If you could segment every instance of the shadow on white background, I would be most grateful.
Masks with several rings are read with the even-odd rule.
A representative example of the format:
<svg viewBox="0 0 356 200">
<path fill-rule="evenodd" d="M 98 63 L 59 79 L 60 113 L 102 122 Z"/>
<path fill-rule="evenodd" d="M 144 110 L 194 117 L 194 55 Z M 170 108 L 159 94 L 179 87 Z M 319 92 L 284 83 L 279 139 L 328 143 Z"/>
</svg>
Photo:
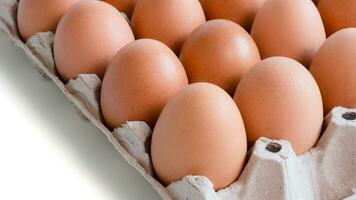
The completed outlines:
<svg viewBox="0 0 356 200">
<path fill-rule="evenodd" d="M 75 109 L 61 92 L 52 82 L 41 77 L 35 69 L 31 62 L 20 49 L 11 44 L 6 38 L 4 33 L 0 31 L 0 174 L 0 199 L 107 199 L 160 199 L 158 195 L 144 179 L 133 169 L 125 161 L 97 128 L 77 114 Z"/>
</svg>

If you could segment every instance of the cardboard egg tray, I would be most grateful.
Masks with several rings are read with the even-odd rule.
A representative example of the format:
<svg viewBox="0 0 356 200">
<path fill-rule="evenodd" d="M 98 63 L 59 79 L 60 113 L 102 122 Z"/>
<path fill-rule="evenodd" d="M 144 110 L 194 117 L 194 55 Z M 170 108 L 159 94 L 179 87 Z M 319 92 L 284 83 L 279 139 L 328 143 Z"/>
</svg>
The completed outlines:
<svg viewBox="0 0 356 200">
<path fill-rule="evenodd" d="M 99 102 L 101 81 L 95 74 L 82 74 L 65 84 L 58 78 L 52 51 L 54 34 L 50 32 L 39 33 L 29 39 L 26 44 L 19 40 L 16 21 L 17 0 L 0 0 L 0 30 L 5 33 L 0 35 L 2 37 L 6 35 L 17 47 L 21 48 L 34 64 L 40 73 L 54 82 L 84 117 L 88 119 L 102 131 L 124 159 L 142 175 L 160 195 L 163 199 L 192 200 L 217 200 L 280 199 L 293 199 L 327 200 L 342 199 L 349 200 L 356 199 L 356 109 L 347 109 L 340 107 L 335 108 L 324 120 L 323 134 L 314 148 L 302 155 L 297 156 L 287 141 L 281 140 L 272 140 L 265 138 L 260 138 L 248 153 L 247 163 L 238 180 L 226 188 L 216 192 L 208 178 L 201 176 L 188 176 L 165 187 L 155 179 L 149 154 L 151 130 L 144 122 L 128 122 L 111 132 L 103 125 Z"/>
</svg>

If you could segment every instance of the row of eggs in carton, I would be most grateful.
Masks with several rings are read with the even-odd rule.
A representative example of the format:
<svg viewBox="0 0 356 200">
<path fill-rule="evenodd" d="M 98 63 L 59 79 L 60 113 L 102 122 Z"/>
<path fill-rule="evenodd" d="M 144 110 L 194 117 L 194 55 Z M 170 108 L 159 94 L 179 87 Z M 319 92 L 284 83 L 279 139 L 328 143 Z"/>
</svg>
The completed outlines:
<svg viewBox="0 0 356 200">
<path fill-rule="evenodd" d="M 311 42 L 301 40 L 298 45 L 309 44 L 308 54 L 294 57 L 295 49 L 291 48 L 292 57 L 301 63 L 285 57 L 274 57 L 259 61 L 261 57 L 267 57 L 279 50 L 289 52 L 275 42 L 272 48 L 261 44 L 269 40 L 264 28 L 271 17 L 275 17 L 271 12 L 279 6 L 298 5 L 295 0 L 285 3 L 271 1 L 262 7 L 261 16 L 257 17 L 251 32 L 252 37 L 242 28 L 228 20 L 212 20 L 202 24 L 181 44 L 146 39 L 134 41 L 134 37 L 125 18 L 111 7 L 98 1 L 83 1 L 70 8 L 59 23 L 56 33 L 40 33 L 28 38 L 27 44 L 45 63 L 49 62 L 53 73 L 57 71 L 71 94 L 78 90 L 97 119 L 104 120 L 115 136 L 125 143 L 127 134 L 114 134 L 120 132 L 118 127 L 127 121 L 142 120 L 154 128 L 150 149 L 144 146 L 133 148 L 129 145 L 126 149 L 140 162 L 153 177 L 154 169 L 156 175 L 168 188 L 172 195 L 179 199 L 184 199 L 181 195 L 197 195 L 193 192 L 186 193 L 181 191 L 188 190 L 196 178 L 203 183 L 203 192 L 199 191 L 206 198 L 223 197 L 235 190 L 235 196 L 250 199 L 261 193 L 254 191 L 252 196 L 239 194 L 235 182 L 244 165 L 247 148 L 253 146 L 260 137 L 287 139 L 290 143 L 285 144 L 291 153 L 303 154 L 313 147 L 317 141 L 321 130 L 324 112 L 328 112 L 336 105 L 352 106 L 352 74 L 345 75 L 345 71 L 355 70 L 351 53 L 355 51 L 351 41 L 355 40 L 356 31 L 352 29 L 345 29 L 333 35 L 322 45 L 325 39 L 325 32 L 315 27 L 322 26 L 314 15 L 316 10 L 310 2 L 299 3 L 300 9 L 311 10 L 311 18 L 307 13 L 305 19 L 313 19 L 315 31 L 307 36 L 320 35 Z M 234 61 L 247 68 L 237 72 L 227 68 L 223 74 L 220 70 L 198 68 L 201 66 L 219 66 Z M 93 82 L 100 90 L 80 93 L 83 85 L 91 88 Z M 188 86 L 188 78 L 190 83 L 209 80 L 225 90 L 209 83 L 196 83 Z M 210 179 L 189 176 L 181 182 L 177 181 L 190 174 L 206 176 Z M 18 16 L 27 9 L 20 1 Z M 114 58 L 107 52 L 116 52 L 118 45 L 121 49 Z M 267 139 L 262 138 L 257 142 L 254 153 L 259 143 L 269 143 Z M 102 31 L 92 34 L 86 31 L 94 28 Z M 231 51 L 234 59 L 228 60 L 226 51 Z M 348 66 L 335 71 L 331 66 Z M 19 19 L 19 31 L 24 39 L 21 24 Z M 350 181 L 344 186 L 349 188 L 355 183 Z M 172 36 L 172 32 L 161 32 L 162 35 Z M 41 51 L 41 46 L 41 42 L 49 46 Z M 314 78 L 302 64 L 311 69 Z M 135 36 L 140 35 L 130 24 Z M 103 22 L 111 18 L 114 24 Z M 24 22 L 22 26 L 29 26 L 32 22 Z M 109 41 L 105 36 L 116 39 Z M 180 53 L 180 60 L 174 55 Z M 235 103 L 229 95 L 234 95 Z M 291 190 L 300 187 L 296 184 Z M 99 75 L 81 75 L 92 73 Z M 315 52 L 322 44 L 321 50 Z M 245 127 L 247 131 L 247 142 L 246 138 Z M 351 87 L 344 87 L 349 83 Z M 327 195 L 323 199 L 332 197 Z"/>
</svg>

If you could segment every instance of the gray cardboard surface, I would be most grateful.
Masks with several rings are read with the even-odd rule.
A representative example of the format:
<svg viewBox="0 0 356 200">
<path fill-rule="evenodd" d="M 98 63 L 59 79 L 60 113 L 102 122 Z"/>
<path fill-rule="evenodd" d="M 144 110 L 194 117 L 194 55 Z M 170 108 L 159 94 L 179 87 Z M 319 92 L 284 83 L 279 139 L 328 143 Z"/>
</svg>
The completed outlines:
<svg viewBox="0 0 356 200">
<path fill-rule="evenodd" d="M 145 178 L 160 195 L 164 199 L 198 199 L 204 199 L 208 200 L 219 199 L 237 200 L 242 199 L 312 199 L 320 200 L 343 199 L 355 199 L 356 179 L 356 109 L 335 108 L 325 119 L 325 130 L 316 147 L 302 155 L 296 156 L 289 143 L 282 140 L 271 140 L 267 138 L 260 138 L 249 152 L 249 159 L 239 179 L 228 187 L 219 191 L 215 192 L 212 184 L 206 177 L 198 176 L 188 176 L 177 182 L 170 184 L 167 188 L 162 185 L 154 178 L 152 165 L 149 155 L 149 144 L 151 136 L 151 129 L 143 122 L 128 122 L 117 128 L 111 133 L 102 122 L 99 100 L 101 81 L 96 75 L 88 74 L 82 74 L 65 85 L 57 75 L 53 58 L 52 47 L 54 34 L 49 32 L 36 34 L 25 45 L 18 37 L 16 22 L 16 14 L 17 0 L 0 0 L 0 31 L 7 33 L 7 37 L 17 46 L 22 49 L 34 64 L 39 72 L 53 81 L 80 112 L 103 132 L 121 156 Z"/>
</svg>

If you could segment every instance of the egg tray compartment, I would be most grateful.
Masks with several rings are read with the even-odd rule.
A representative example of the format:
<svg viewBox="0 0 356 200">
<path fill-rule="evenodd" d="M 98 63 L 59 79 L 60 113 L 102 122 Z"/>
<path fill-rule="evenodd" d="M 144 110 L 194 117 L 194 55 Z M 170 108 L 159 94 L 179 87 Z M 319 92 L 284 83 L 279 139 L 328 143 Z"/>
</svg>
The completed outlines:
<svg viewBox="0 0 356 200">
<path fill-rule="evenodd" d="M 117 150 L 131 166 L 135 168 L 152 186 L 160 195 L 164 199 L 192 200 L 239 199 L 320 199 L 324 200 L 335 199 L 356 199 L 356 109 L 335 108 L 324 120 L 324 131 L 315 148 L 297 157 L 287 140 L 272 140 L 265 138 L 260 138 L 248 153 L 247 163 L 238 180 L 225 189 L 215 192 L 212 184 L 207 177 L 199 176 L 188 176 L 165 187 L 154 178 L 152 165 L 149 155 L 151 132 L 150 128 L 143 122 L 128 122 L 111 132 L 102 123 L 99 101 L 101 82 L 97 76 L 92 74 L 81 74 L 75 79 L 70 80 L 66 85 L 58 78 L 52 52 L 54 34 L 50 32 L 39 33 L 32 37 L 24 44 L 18 36 L 16 21 L 17 0 L 0 0 L 0 30 L 17 46 L 23 50 L 33 63 L 42 76 L 47 77 L 55 83 L 78 110 L 81 115 L 88 119 L 102 131 Z"/>
</svg>

